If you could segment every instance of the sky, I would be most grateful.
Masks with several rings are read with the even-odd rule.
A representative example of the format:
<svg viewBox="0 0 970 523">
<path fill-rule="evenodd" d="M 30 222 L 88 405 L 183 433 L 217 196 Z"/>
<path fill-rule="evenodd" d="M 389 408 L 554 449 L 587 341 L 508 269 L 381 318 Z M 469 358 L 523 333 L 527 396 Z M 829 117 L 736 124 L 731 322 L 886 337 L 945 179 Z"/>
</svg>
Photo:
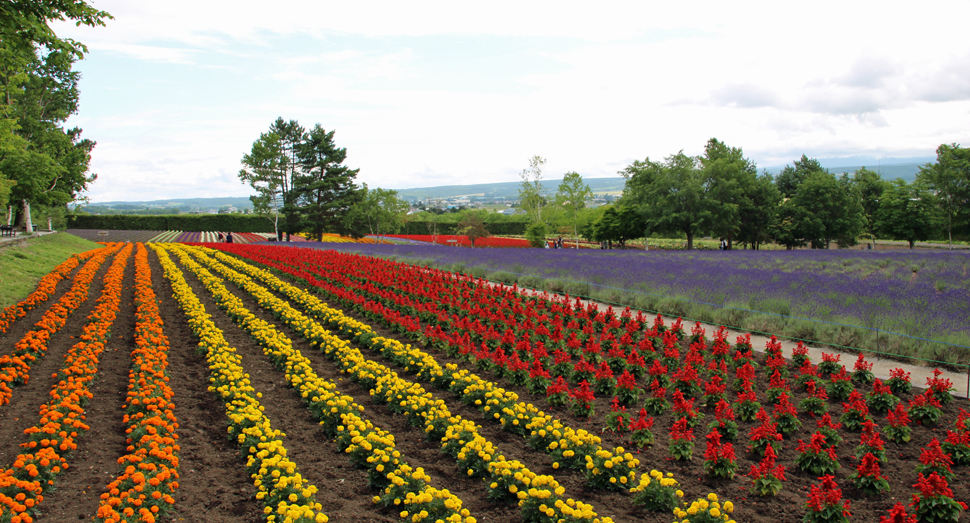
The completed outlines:
<svg viewBox="0 0 970 523">
<path fill-rule="evenodd" d="M 712 136 L 742 150 L 761 167 L 785 165 L 805 154 L 816 158 L 930 158 L 941 143 L 970 143 L 970 45 L 965 29 L 970 2 L 665 2 L 538 2 L 430 2 L 186 1 L 144 2 L 97 0 L 88 3 L 115 16 L 103 27 L 87 28 L 64 22 L 52 24 L 57 34 L 86 43 L 90 51 L 76 67 L 82 72 L 80 110 L 69 122 L 97 142 L 90 169 L 99 176 L 86 195 L 92 202 L 248 195 L 253 191 L 239 181 L 240 160 L 277 117 L 335 131 L 335 144 L 348 150 L 346 165 L 361 169 L 357 180 L 373 187 L 393 188 L 515 181 L 534 155 L 545 157 L 544 174 L 550 180 L 574 170 L 586 177 L 612 176 L 638 158 L 659 160 L 678 151 L 698 155 Z"/>
</svg>

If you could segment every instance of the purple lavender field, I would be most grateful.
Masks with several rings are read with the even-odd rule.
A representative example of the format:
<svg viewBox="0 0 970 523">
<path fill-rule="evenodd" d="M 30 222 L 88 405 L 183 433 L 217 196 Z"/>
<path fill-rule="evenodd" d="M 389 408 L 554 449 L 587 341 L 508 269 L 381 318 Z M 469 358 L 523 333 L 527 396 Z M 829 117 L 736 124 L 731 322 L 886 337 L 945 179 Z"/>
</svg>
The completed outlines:
<svg viewBox="0 0 970 523">
<path fill-rule="evenodd" d="M 970 363 L 970 253 L 963 251 L 875 251 L 843 250 L 752 251 L 587 251 L 524 249 L 460 249 L 436 246 L 331 244 L 322 247 L 356 252 L 469 273 L 499 281 L 594 298 L 717 324 L 856 348 L 955 363 Z"/>
</svg>

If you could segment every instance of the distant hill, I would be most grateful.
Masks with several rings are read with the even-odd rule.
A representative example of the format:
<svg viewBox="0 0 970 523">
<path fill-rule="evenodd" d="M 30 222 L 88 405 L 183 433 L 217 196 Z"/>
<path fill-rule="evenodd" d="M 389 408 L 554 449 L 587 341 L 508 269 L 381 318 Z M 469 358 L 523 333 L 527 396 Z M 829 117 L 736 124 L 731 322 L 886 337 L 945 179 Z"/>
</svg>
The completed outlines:
<svg viewBox="0 0 970 523">
<path fill-rule="evenodd" d="M 145 201 L 123 201 L 95 202 L 78 208 L 82 211 L 93 214 L 169 214 L 199 212 L 213 212 L 226 207 L 232 207 L 238 210 L 252 210 L 252 203 L 248 197 L 222 197 L 218 198 L 198 198 L 176 199 Z"/>
<path fill-rule="evenodd" d="M 844 158 L 824 158 L 818 159 L 821 165 L 832 173 L 854 173 L 863 167 L 879 173 L 884 180 L 891 180 L 901 178 L 909 182 L 914 181 L 921 166 L 936 161 L 935 157 L 884 158 L 880 159 L 859 156 Z M 785 166 L 775 166 L 764 169 L 773 175 L 779 174 Z"/>
<path fill-rule="evenodd" d="M 439 198 L 451 198 L 465 196 L 481 196 L 489 198 L 505 198 L 511 200 L 517 199 L 521 182 L 501 182 L 499 183 L 441 186 L 433 187 L 402 189 L 398 190 L 399 196 L 407 200 L 419 200 Z M 619 177 L 608 177 L 606 178 L 585 178 L 584 182 L 589 185 L 594 194 L 612 194 L 617 195 L 623 190 L 625 183 L 625 178 Z M 544 193 L 552 195 L 556 193 L 562 180 L 543 180 Z"/>
<path fill-rule="evenodd" d="M 199 198 L 173 199 L 146 201 L 121 201 L 99 202 L 92 202 L 92 205 L 111 207 L 124 206 L 153 207 L 197 207 L 204 208 L 228 206 L 233 206 L 237 208 L 252 208 L 252 204 L 248 197 L 220 197 L 218 198 Z"/>
</svg>

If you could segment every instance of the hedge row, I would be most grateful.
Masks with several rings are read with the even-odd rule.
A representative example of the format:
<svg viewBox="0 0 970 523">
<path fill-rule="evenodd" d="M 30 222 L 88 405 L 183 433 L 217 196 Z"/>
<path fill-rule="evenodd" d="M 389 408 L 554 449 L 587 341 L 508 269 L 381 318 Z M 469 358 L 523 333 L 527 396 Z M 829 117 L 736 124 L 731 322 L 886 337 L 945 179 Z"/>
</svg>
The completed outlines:
<svg viewBox="0 0 970 523">
<path fill-rule="evenodd" d="M 273 223 L 267 218 L 254 215 L 232 214 L 182 214 L 178 215 L 68 215 L 68 228 L 112 230 L 169 230 L 192 231 L 223 231 L 269 233 L 273 233 Z M 525 222 L 503 222 L 485 222 L 486 229 L 493 235 L 523 235 L 527 226 Z M 427 235 L 433 234 L 432 222 L 424 221 L 410 221 L 400 232 L 404 234 Z M 437 234 L 456 234 L 458 228 L 456 223 L 439 223 L 437 225 Z"/>
<path fill-rule="evenodd" d="M 267 233 L 273 233 L 273 223 L 267 218 L 254 215 L 232 214 L 186 214 L 182 215 L 68 215 L 68 228 L 112 230 L 168 230 L 191 231 L 221 231 Z"/>
</svg>

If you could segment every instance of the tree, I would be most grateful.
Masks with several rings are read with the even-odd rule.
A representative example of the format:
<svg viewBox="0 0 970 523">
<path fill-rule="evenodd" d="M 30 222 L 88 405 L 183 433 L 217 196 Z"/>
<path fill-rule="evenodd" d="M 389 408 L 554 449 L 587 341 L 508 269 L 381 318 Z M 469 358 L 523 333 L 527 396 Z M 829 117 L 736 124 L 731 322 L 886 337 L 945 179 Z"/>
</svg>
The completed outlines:
<svg viewBox="0 0 970 523">
<path fill-rule="evenodd" d="M 757 249 L 762 244 L 770 241 L 772 227 L 776 224 L 782 198 L 775 184 L 772 176 L 768 173 L 764 172 L 747 185 L 746 190 L 739 206 L 739 231 L 737 237 L 738 241 Z"/>
<path fill-rule="evenodd" d="M 529 242 L 530 246 L 537 248 L 543 248 L 546 244 L 546 236 L 549 232 L 545 223 L 537 222 L 533 222 L 526 228 L 525 235 L 526 238 Z"/>
<path fill-rule="evenodd" d="M 795 161 L 792 166 L 785 166 L 776 179 L 777 187 L 784 198 L 792 198 L 800 185 L 808 176 L 814 173 L 827 172 L 816 159 L 803 155 L 800 159 Z"/>
<path fill-rule="evenodd" d="M 408 211 L 410 206 L 405 202 L 397 197 L 397 191 L 378 188 L 371 190 L 364 183 L 361 189 L 360 201 L 351 207 L 345 218 L 344 228 L 353 235 L 359 237 L 362 230 L 366 230 L 372 235 L 377 236 L 380 241 L 384 235 L 397 232 L 401 225 L 401 217 Z"/>
<path fill-rule="evenodd" d="M 912 250 L 916 241 L 924 241 L 930 238 L 935 229 L 937 220 L 932 195 L 923 182 L 919 181 L 911 185 L 900 179 L 896 179 L 883 191 L 877 214 L 876 226 L 880 232 L 894 239 L 908 241 Z"/>
<path fill-rule="evenodd" d="M 593 194 L 589 186 L 585 184 L 581 175 L 573 171 L 565 174 L 562 181 L 559 186 L 555 199 L 557 204 L 564 209 L 567 218 L 572 222 L 573 228 L 573 235 L 574 241 L 578 241 L 578 221 L 580 211 L 585 208 L 587 202 L 593 198 Z"/>
<path fill-rule="evenodd" d="M 734 237 L 740 233 L 743 226 L 755 226 L 762 225 L 742 222 L 742 211 L 747 218 L 752 212 L 754 193 L 760 189 L 756 186 L 757 178 L 757 166 L 750 160 L 745 158 L 741 149 L 729 147 L 715 138 L 711 138 L 706 145 L 704 155 L 699 158 L 704 172 L 708 195 L 713 201 L 711 208 L 711 231 L 720 237 L 727 239 L 727 248 L 732 249 Z"/>
<path fill-rule="evenodd" d="M 271 215 L 277 237 L 281 239 L 279 220 L 281 213 L 284 218 L 284 231 L 288 242 L 291 234 L 299 230 L 299 210 L 293 190 L 297 178 L 302 175 L 301 164 L 296 152 L 302 145 L 306 137 L 305 129 L 295 120 L 285 121 L 280 116 L 270 127 L 268 132 L 261 134 L 259 139 L 254 142 L 250 153 L 243 156 L 242 163 L 245 167 L 239 171 L 240 181 L 247 183 L 258 193 L 250 198 L 257 213 Z"/>
<path fill-rule="evenodd" d="M 261 134 L 260 138 L 253 143 L 250 153 L 245 154 L 242 159 L 242 163 L 245 167 L 241 169 L 238 175 L 242 183 L 246 183 L 258 193 L 249 197 L 253 204 L 254 213 L 268 217 L 274 223 L 274 233 L 278 239 L 282 237 L 279 225 L 280 212 L 283 205 L 280 169 L 280 140 L 275 133 L 269 132 Z"/>
<path fill-rule="evenodd" d="M 857 195 L 847 179 L 842 182 L 830 173 L 817 171 L 807 175 L 799 186 L 795 195 L 786 203 L 787 207 L 785 217 L 793 219 L 794 228 L 793 233 L 801 241 L 811 243 L 813 248 L 828 248 L 830 241 L 835 240 L 842 246 L 853 245 L 856 237 L 862 232 L 863 220 L 863 211 Z"/>
<path fill-rule="evenodd" d="M 713 209 L 714 203 L 707 193 L 710 187 L 705 181 L 704 173 L 698 158 L 688 156 L 681 153 L 667 157 L 664 163 L 651 162 L 649 158 L 622 171 L 632 173 L 626 183 L 622 203 L 631 207 L 642 216 L 645 229 L 661 232 L 672 232 L 683 233 L 687 239 L 687 249 L 693 249 L 693 237 L 699 232 L 710 227 L 716 214 Z"/>
<path fill-rule="evenodd" d="M 58 38 L 49 25 L 54 20 L 73 20 L 77 25 L 102 26 L 112 15 L 95 9 L 82 0 L 67 2 L 56 0 L 14 0 L 0 3 L 0 193 L 13 192 L 12 198 L 23 203 L 22 215 L 26 226 L 30 226 L 30 203 L 42 201 L 54 205 L 61 205 L 75 199 L 95 178 L 86 174 L 94 142 L 80 139 L 80 129 L 65 130 L 60 126 L 71 115 L 77 112 L 77 73 L 71 70 L 74 62 L 83 57 L 87 47 L 75 40 Z M 8 207 L 8 224 L 13 218 L 13 209 Z"/>
<path fill-rule="evenodd" d="M 951 250 L 954 226 L 959 230 L 964 227 L 970 226 L 970 149 L 964 148 L 957 144 L 941 144 L 937 149 L 937 161 L 921 167 L 917 176 L 918 180 L 923 180 L 934 193 L 937 204 L 943 215 Z"/>
<path fill-rule="evenodd" d="M 489 237 L 490 235 L 479 212 L 469 212 L 458 222 L 458 231 L 460 235 L 466 235 L 469 239 L 472 247 L 474 248 L 477 239 Z"/>
<path fill-rule="evenodd" d="M 609 242 L 611 249 L 613 242 L 617 242 L 622 249 L 627 241 L 634 238 L 642 237 L 644 228 L 640 214 L 634 208 L 623 205 L 614 205 L 608 207 L 593 225 L 593 240 Z"/>
<path fill-rule="evenodd" d="M 880 204 L 880 200 L 885 189 L 891 184 L 886 181 L 876 172 L 863 167 L 854 173 L 853 182 L 857 189 L 863 210 L 863 216 L 865 220 L 864 231 L 871 236 L 874 237 L 876 230 L 876 217 Z"/>
<path fill-rule="evenodd" d="M 541 157 L 536 155 L 529 159 L 529 168 L 523 170 L 520 176 L 522 181 L 519 193 L 519 201 L 521 206 L 527 213 L 534 224 L 543 223 L 542 218 L 542 214 L 543 198 L 542 193 L 543 187 L 541 181 L 543 177 L 542 167 L 547 161 Z"/>
<path fill-rule="evenodd" d="M 295 202 L 301 213 L 303 225 L 311 231 L 319 241 L 326 230 L 343 234 L 349 232 L 344 229 L 343 216 L 361 199 L 360 188 L 353 182 L 360 169 L 351 169 L 343 164 L 347 155 L 346 148 L 337 148 L 333 140 L 335 131 L 327 132 L 318 124 L 306 134 L 305 140 L 295 148 L 302 172 L 295 178 L 293 190 Z"/>
</svg>

